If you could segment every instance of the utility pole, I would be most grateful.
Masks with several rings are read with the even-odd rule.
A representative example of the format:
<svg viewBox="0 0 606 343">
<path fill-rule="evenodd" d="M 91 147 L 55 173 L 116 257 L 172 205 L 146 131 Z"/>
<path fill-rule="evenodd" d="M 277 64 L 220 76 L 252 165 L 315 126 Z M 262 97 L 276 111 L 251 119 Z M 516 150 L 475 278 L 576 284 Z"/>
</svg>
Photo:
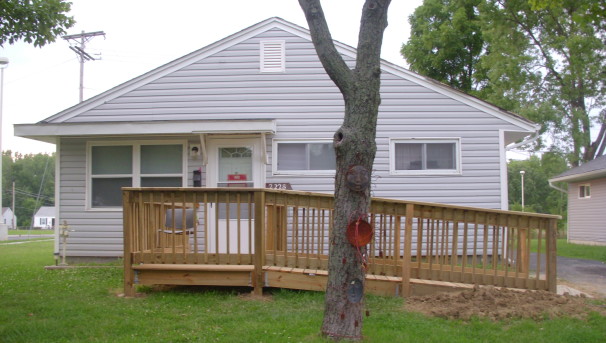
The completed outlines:
<svg viewBox="0 0 606 343">
<path fill-rule="evenodd" d="M 12 224 L 11 228 L 14 229 L 16 229 L 15 215 L 15 181 L 13 181 L 12 184 L 12 213 L 13 211 L 12 220 Z"/>
<path fill-rule="evenodd" d="M 80 62 L 80 74 L 79 97 L 79 102 L 83 102 L 83 94 L 84 84 L 83 80 L 84 68 L 84 63 L 87 61 L 92 61 L 96 60 L 95 58 L 86 53 L 85 49 L 86 43 L 96 36 L 104 36 L 105 38 L 105 33 L 102 31 L 90 32 L 86 33 L 83 30 L 81 34 L 68 35 L 61 37 L 69 42 L 70 40 L 75 42 L 80 45 L 78 46 L 69 45 L 71 46 L 69 48 L 77 54 Z"/>
</svg>

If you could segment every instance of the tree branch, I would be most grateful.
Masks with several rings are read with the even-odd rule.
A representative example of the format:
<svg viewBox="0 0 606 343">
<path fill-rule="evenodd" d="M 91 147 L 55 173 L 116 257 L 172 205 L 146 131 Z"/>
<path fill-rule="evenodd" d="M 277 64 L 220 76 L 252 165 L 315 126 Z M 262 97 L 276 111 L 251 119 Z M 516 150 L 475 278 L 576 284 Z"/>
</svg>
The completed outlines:
<svg viewBox="0 0 606 343">
<path fill-rule="evenodd" d="M 299 0 L 299 3 L 306 17 L 310 30 L 313 42 L 318 56 L 324 68 L 329 76 L 340 90 L 344 96 L 350 94 L 350 88 L 352 84 L 353 73 L 336 49 L 333 41 L 319 0 Z"/>
<path fill-rule="evenodd" d="M 376 73 L 380 73 L 380 56 L 384 29 L 387 27 L 387 11 L 390 4 L 391 0 L 367 0 L 364 5 L 362 13 L 361 24 L 358 40 L 356 67 L 356 71 L 367 77 L 371 77 L 376 76 Z"/>
<path fill-rule="evenodd" d="M 603 155 L 606 148 L 606 110 L 603 110 L 601 114 L 602 114 L 602 121 L 600 130 L 596 139 L 591 145 L 592 150 L 594 150 L 594 154 L 592 157 L 592 159 L 597 157 Z"/>
</svg>

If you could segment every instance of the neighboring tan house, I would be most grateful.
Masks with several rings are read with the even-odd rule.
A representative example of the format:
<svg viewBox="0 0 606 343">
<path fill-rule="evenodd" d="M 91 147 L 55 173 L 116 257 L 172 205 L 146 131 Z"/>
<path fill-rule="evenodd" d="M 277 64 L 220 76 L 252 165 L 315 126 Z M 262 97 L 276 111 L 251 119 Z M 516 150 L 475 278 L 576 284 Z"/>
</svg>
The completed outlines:
<svg viewBox="0 0 606 343">
<path fill-rule="evenodd" d="M 333 135 L 342 123 L 344 110 L 343 96 L 325 72 L 317 56 L 308 30 L 279 18 L 270 18 L 120 85 L 37 123 L 15 125 L 15 135 L 56 144 L 57 168 L 56 179 L 57 221 L 69 224 L 68 257 L 117 257 L 122 255 L 122 215 L 120 186 L 141 186 L 218 187 L 236 183 L 241 186 L 264 187 L 268 184 L 287 184 L 295 190 L 333 193 L 335 160 L 332 147 Z M 373 173 L 373 196 L 496 209 L 508 209 L 506 146 L 536 134 L 540 126 L 526 119 L 386 61 L 382 61 L 381 103 L 377 129 L 377 150 Z M 351 68 L 355 65 L 356 49 L 335 41 L 338 50 Z"/>
<path fill-rule="evenodd" d="M 568 185 L 568 241 L 574 243 L 597 245 L 606 245 L 606 155 L 601 156 L 578 167 L 573 168 L 549 180 L 550 184 L 558 182 L 566 182 Z"/>
<path fill-rule="evenodd" d="M 54 228 L 55 220 L 55 207 L 41 206 L 34 216 L 34 222 L 33 227 L 40 229 L 50 229 Z"/>
<path fill-rule="evenodd" d="M 4 224 L 8 225 L 9 230 L 10 229 L 16 229 L 17 227 L 17 219 L 10 207 L 3 207 L 1 212 L 2 212 L 1 222 Z"/>
</svg>

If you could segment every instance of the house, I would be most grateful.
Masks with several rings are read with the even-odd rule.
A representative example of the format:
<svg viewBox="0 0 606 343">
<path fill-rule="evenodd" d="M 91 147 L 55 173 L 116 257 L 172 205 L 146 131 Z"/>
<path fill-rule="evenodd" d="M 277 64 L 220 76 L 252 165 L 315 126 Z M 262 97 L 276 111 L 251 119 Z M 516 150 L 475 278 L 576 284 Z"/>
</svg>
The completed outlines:
<svg viewBox="0 0 606 343">
<path fill-rule="evenodd" d="M 53 229 L 55 224 L 55 207 L 46 206 L 42 206 L 37 211 L 34 216 L 34 220 L 33 227 L 39 229 Z"/>
<path fill-rule="evenodd" d="M 9 207 L 2 207 L 2 215 L 1 222 L 2 224 L 6 224 L 10 229 L 16 229 L 17 227 L 17 217 Z"/>
<path fill-rule="evenodd" d="M 549 180 L 550 184 L 558 182 L 563 182 L 567 183 L 568 204 L 568 241 L 574 243 L 597 245 L 606 245 L 606 155 L 601 156 L 578 167 L 573 168 Z"/>
<path fill-rule="evenodd" d="M 122 255 L 122 203 L 120 186 L 278 187 L 304 191 L 333 192 L 335 165 L 331 139 L 343 120 L 344 105 L 341 93 L 326 74 L 317 56 L 308 30 L 279 18 L 270 18 L 140 76 L 37 123 L 15 125 L 15 135 L 56 144 L 57 167 L 56 178 L 57 220 L 68 224 L 71 231 L 67 250 L 70 257 L 117 257 Z M 536 134 L 540 127 L 535 123 L 386 61 L 382 61 L 382 96 L 376 138 L 377 150 L 373 173 L 373 196 L 507 210 L 507 174 L 505 153 L 507 145 Z M 356 49 L 335 41 L 336 46 L 350 67 L 355 65 Z"/>
</svg>

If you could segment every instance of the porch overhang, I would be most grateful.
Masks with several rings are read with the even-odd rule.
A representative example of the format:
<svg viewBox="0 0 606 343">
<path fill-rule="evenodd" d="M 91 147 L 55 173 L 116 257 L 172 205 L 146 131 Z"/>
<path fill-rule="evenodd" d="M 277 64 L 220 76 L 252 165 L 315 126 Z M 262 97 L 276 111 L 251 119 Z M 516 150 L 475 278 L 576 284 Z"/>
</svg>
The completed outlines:
<svg viewBox="0 0 606 343">
<path fill-rule="evenodd" d="M 158 135 L 209 134 L 274 134 L 276 130 L 276 119 L 252 119 L 250 120 L 216 120 L 194 121 L 176 121 L 124 122 L 63 123 L 14 124 L 14 132 L 15 136 L 56 144 L 59 137 L 106 136 Z"/>
</svg>

